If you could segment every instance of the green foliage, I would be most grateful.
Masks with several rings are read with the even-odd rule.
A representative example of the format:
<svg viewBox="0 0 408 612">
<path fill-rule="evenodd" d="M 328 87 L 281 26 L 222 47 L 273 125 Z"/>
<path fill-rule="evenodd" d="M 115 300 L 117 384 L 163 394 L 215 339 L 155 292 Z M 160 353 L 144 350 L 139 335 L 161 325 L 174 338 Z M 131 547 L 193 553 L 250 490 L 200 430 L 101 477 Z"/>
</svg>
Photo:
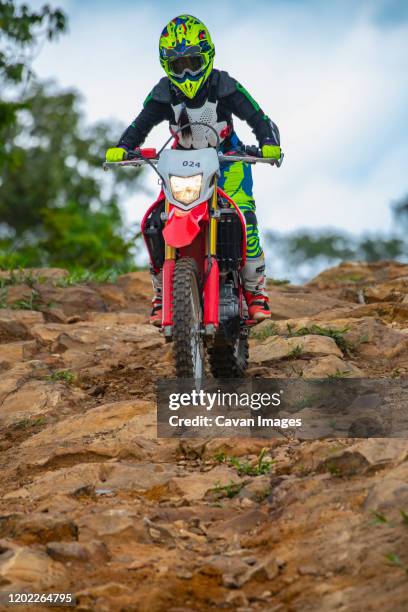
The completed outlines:
<svg viewBox="0 0 408 612">
<path fill-rule="evenodd" d="M 265 457 L 267 449 L 263 447 L 254 466 L 247 461 L 243 461 L 237 457 L 226 455 L 223 451 L 214 455 L 214 460 L 218 463 L 226 463 L 235 468 L 240 476 L 244 475 L 255 476 L 263 475 L 269 473 L 272 468 L 274 461 L 268 457 Z"/>
<path fill-rule="evenodd" d="M 339 477 L 342 475 L 341 470 L 338 466 L 333 463 L 328 463 L 327 465 L 327 469 L 330 474 L 334 476 Z"/>
<path fill-rule="evenodd" d="M 213 458 L 216 463 L 225 463 L 227 459 L 227 456 L 225 452 L 219 452 L 215 454 Z"/>
<path fill-rule="evenodd" d="M 75 377 L 75 376 L 71 371 L 67 370 L 59 370 L 54 372 L 50 375 L 46 377 L 46 380 L 53 382 L 65 382 L 69 384 L 70 384 L 74 381 Z"/>
<path fill-rule="evenodd" d="M 375 511 L 372 512 L 373 516 L 373 520 L 374 524 L 386 524 L 389 522 L 388 521 L 387 517 L 383 514 L 379 512 Z"/>
<path fill-rule="evenodd" d="M 8 296 L 8 291 L 7 287 L 1 287 L 0 290 L 0 309 L 9 307 L 8 306 L 7 300 Z"/>
<path fill-rule="evenodd" d="M 261 329 L 255 331 L 251 331 L 251 337 L 261 341 L 266 339 L 267 338 L 278 334 L 278 329 L 275 323 L 269 323 L 269 324 L 262 326 Z"/>
<path fill-rule="evenodd" d="M 8 289 L 7 285 L 5 286 L 1 286 L 0 291 L 0 308 L 10 308 L 14 310 L 31 310 L 40 311 L 44 309 L 44 304 L 38 291 L 32 288 L 29 293 L 26 294 L 21 298 L 9 304 L 8 297 Z"/>
<path fill-rule="evenodd" d="M 302 327 L 295 331 L 288 325 L 288 333 L 290 337 L 297 336 L 302 336 L 311 334 L 324 336 L 332 338 L 340 349 L 348 355 L 350 348 L 349 344 L 344 336 L 349 330 L 349 328 L 338 329 L 332 328 L 325 328 L 315 324 L 308 327 Z"/>
<path fill-rule="evenodd" d="M 56 280 L 55 285 L 59 287 L 68 287 L 84 283 L 115 283 L 118 277 L 123 274 L 134 271 L 138 269 L 133 263 L 121 262 L 120 264 L 113 267 L 93 271 L 82 268 L 73 268 L 69 275 Z"/>
<path fill-rule="evenodd" d="M 40 249 L 48 254 L 47 263 L 53 266 L 74 266 L 79 263 L 86 268 L 96 267 L 100 269 L 104 269 L 131 260 L 130 255 L 131 243 L 125 240 L 122 234 L 122 222 L 119 211 L 115 204 L 111 203 L 102 210 L 93 212 L 88 208 L 83 208 L 76 202 L 70 201 L 62 209 L 44 209 L 43 214 L 45 237 L 39 243 Z"/>
<path fill-rule="evenodd" d="M 214 487 L 211 491 L 214 493 L 216 497 L 223 498 L 223 497 L 232 498 L 239 494 L 245 483 L 235 483 L 231 481 L 226 485 L 221 485 L 219 481 L 216 482 Z"/>
<path fill-rule="evenodd" d="M 287 358 L 290 359 L 296 359 L 302 355 L 303 353 L 303 348 L 301 345 L 297 345 L 287 354 Z"/>
<path fill-rule="evenodd" d="M 290 280 L 286 279 L 277 279 L 271 278 L 273 279 L 268 279 L 268 283 L 272 284 L 274 286 L 284 286 L 290 284 Z"/>
<path fill-rule="evenodd" d="M 20 299 L 15 301 L 11 304 L 11 308 L 16 310 L 20 309 L 27 310 L 33 310 L 40 311 L 44 306 L 40 295 L 38 291 L 32 289 L 29 294 Z"/>
<path fill-rule="evenodd" d="M 332 374 L 328 374 L 327 377 L 330 380 L 334 380 L 342 378 L 346 378 L 351 373 L 348 371 L 343 371 L 338 369 Z"/>
<path fill-rule="evenodd" d="M 45 417 L 44 416 L 40 416 L 32 419 L 26 418 L 20 420 L 16 422 L 12 427 L 16 430 L 24 430 L 33 427 L 39 427 L 45 425 L 47 421 Z"/>
<path fill-rule="evenodd" d="M 131 265 L 133 248 L 130 236 L 124 229 L 118 203 L 128 183 L 135 178 L 135 173 L 110 173 L 108 177 L 102 170 L 105 148 L 116 139 L 122 127 L 101 123 L 91 126 L 84 125 L 80 106 L 80 99 L 76 91 L 59 91 L 53 83 L 41 84 L 36 82 L 30 68 L 31 59 L 45 40 L 53 40 L 66 28 L 66 18 L 59 8 L 52 9 L 47 5 L 35 11 L 23 4 L 0 0 L 0 257 L 0 267 L 6 269 L 50 265 L 97 270 Z"/>
<path fill-rule="evenodd" d="M 300 265 L 306 262 L 316 263 L 324 261 L 329 265 L 348 260 L 361 260 L 371 262 L 383 259 L 394 259 L 402 256 L 408 252 L 403 238 L 398 236 L 368 235 L 361 237 L 356 237 L 340 231 L 326 231 L 322 230 L 308 231 L 303 230 L 284 235 L 280 235 L 274 232 L 266 232 L 266 240 L 281 257 L 285 259 L 290 267 Z M 408 206 L 406 213 L 404 207 L 400 214 L 408 219 Z"/>
<path fill-rule="evenodd" d="M 230 465 L 234 467 L 237 471 L 238 475 L 242 475 L 257 476 L 266 474 L 270 472 L 273 464 L 273 460 L 265 456 L 267 449 L 263 448 L 260 453 L 257 461 L 256 465 L 252 465 L 248 462 L 243 462 L 235 457 L 231 457 L 229 461 Z"/>
<path fill-rule="evenodd" d="M 398 224 L 402 231 L 406 231 L 408 224 L 408 194 L 393 204 L 392 208 L 394 216 Z"/>
<path fill-rule="evenodd" d="M 20 113 L 11 138 L 0 184 L 0 216 L 3 228 L 3 237 L 0 241 L 0 267 L 7 268 L 42 266 L 59 266 L 75 268 L 105 269 L 118 266 L 130 266 L 133 261 L 134 241 L 125 229 L 117 202 L 136 173 L 104 173 L 102 167 L 105 149 L 120 130 L 118 126 L 109 127 L 102 123 L 91 126 L 84 126 L 76 92 L 58 92 L 53 84 L 34 84 L 26 99 L 27 107 L 24 113 Z"/>
<path fill-rule="evenodd" d="M 395 553 L 390 553 L 386 554 L 385 557 L 388 563 L 389 564 L 395 567 L 403 567 L 403 564 L 399 556 Z"/>
<path fill-rule="evenodd" d="M 355 236 L 342 231 L 332 230 L 300 230 L 283 234 L 271 231 L 266 231 L 264 245 L 268 257 L 269 253 L 272 260 L 284 265 L 283 273 L 297 271 L 298 280 L 307 279 L 326 267 L 337 265 L 343 261 L 366 261 L 370 262 L 393 259 L 403 259 L 408 257 L 408 243 L 406 237 L 408 226 L 408 196 L 393 206 L 393 214 L 396 222 L 394 231 L 388 235 L 380 233 Z M 345 278 L 342 280 L 362 280 L 358 278 Z"/>
<path fill-rule="evenodd" d="M 19 285 L 24 284 L 32 288 L 33 288 L 36 283 L 42 283 L 46 280 L 44 277 L 35 275 L 33 274 L 32 270 L 25 270 L 19 267 L 15 268 L 11 268 L 8 276 L 0 279 L 0 286 L 1 288 L 9 286 Z"/>
<path fill-rule="evenodd" d="M 5 155 L 10 128 L 15 124 L 17 111 L 25 106 L 20 100 L 16 99 L 21 93 L 18 86 L 21 82 L 24 88 L 32 74 L 30 65 L 33 57 L 44 40 L 54 40 L 66 27 L 66 19 L 64 13 L 59 9 L 52 9 L 47 5 L 36 11 L 30 10 L 26 3 L 19 6 L 13 0 L 0 1 L 0 168 Z M 14 97 L 8 95 L 11 91 Z"/>
</svg>

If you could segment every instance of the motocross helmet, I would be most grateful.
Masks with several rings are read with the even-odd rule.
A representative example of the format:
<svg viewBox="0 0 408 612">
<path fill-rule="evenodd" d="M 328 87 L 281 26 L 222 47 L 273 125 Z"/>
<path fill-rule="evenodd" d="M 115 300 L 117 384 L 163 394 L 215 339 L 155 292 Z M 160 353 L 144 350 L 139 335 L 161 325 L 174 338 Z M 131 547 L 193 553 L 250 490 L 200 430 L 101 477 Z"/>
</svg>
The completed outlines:
<svg viewBox="0 0 408 612">
<path fill-rule="evenodd" d="M 160 62 L 171 82 L 175 84 L 188 98 L 193 98 L 202 85 L 206 82 L 212 70 L 215 53 L 215 48 L 207 28 L 201 21 L 191 15 L 183 14 L 171 20 L 161 33 L 159 44 Z"/>
</svg>

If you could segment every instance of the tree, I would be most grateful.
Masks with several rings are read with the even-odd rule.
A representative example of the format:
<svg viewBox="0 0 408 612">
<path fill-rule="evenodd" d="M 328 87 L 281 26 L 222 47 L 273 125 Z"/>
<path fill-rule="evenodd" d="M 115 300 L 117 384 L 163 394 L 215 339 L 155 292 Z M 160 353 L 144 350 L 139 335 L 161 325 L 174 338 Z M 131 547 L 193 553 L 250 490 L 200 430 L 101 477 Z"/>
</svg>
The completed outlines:
<svg viewBox="0 0 408 612">
<path fill-rule="evenodd" d="M 6 154 L 4 146 L 8 139 L 8 128 L 13 125 L 16 119 L 16 112 L 24 106 L 21 101 L 22 95 L 19 85 L 26 86 L 32 74 L 30 64 L 34 53 L 44 39 L 53 40 L 66 28 L 66 19 L 64 13 L 59 9 L 52 9 L 47 5 L 38 11 L 32 11 L 24 4 L 18 7 L 14 1 L 8 0 L 4 1 L 0 0 L 0 168 Z"/>
<path fill-rule="evenodd" d="M 303 281 L 315 275 L 326 267 L 336 265 L 343 261 L 349 260 L 356 260 L 372 262 L 382 260 L 404 258 L 408 253 L 408 246 L 405 240 L 405 236 L 378 234 L 365 234 L 361 236 L 354 236 L 344 232 L 333 230 L 312 230 L 297 231 L 285 234 L 281 234 L 274 232 L 266 232 L 265 247 L 275 275 L 277 270 L 284 277 L 295 277 L 297 281 Z"/>
<path fill-rule="evenodd" d="M 397 228 L 403 231 L 405 236 L 408 229 L 408 194 L 404 196 L 404 197 L 397 201 L 392 205 L 392 209 Z"/>
<path fill-rule="evenodd" d="M 22 262 L 32 265 L 46 264 L 91 267 L 106 267 L 121 261 L 130 262 L 132 250 L 129 234 L 124 227 L 118 204 L 130 181 L 135 182 L 135 172 L 105 173 L 102 168 L 105 150 L 121 130 L 120 126 L 101 123 L 90 126 L 85 124 L 81 112 L 79 95 L 73 91 L 59 91 L 53 83 L 43 84 L 33 83 L 25 102 L 25 110 L 18 111 L 8 145 L 8 154 L 3 166 L 2 179 L 0 183 L 0 229 L 3 236 L 3 252 L 11 245 L 20 252 Z"/>
</svg>

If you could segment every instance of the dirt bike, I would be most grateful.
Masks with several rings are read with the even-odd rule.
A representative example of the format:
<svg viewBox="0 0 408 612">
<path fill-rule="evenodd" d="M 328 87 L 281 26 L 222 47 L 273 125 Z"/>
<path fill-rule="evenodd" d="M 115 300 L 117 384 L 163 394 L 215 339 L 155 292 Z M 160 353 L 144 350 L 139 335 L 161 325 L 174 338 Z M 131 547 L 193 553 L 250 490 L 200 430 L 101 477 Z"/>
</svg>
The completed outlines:
<svg viewBox="0 0 408 612">
<path fill-rule="evenodd" d="M 195 150 L 165 149 L 175 132 L 158 153 L 155 149 L 141 149 L 127 153 L 124 161 L 104 164 L 105 169 L 121 166 L 151 166 L 159 175 L 162 189 L 158 198 L 148 209 L 140 224 L 154 273 L 158 273 L 162 268 L 162 330 L 167 342 L 173 342 L 176 374 L 178 378 L 202 379 L 205 373 L 205 352 L 207 352 L 211 374 L 217 378 L 239 378 L 243 376 L 248 364 L 248 332 L 255 321 L 249 320 L 240 274 L 245 263 L 246 247 L 246 229 L 245 218 L 235 203 L 217 184 L 221 163 L 240 161 L 253 164 L 261 162 L 280 167 L 282 160 L 262 158 L 258 147 L 244 147 L 242 155 L 219 153 L 220 140 L 218 134 L 210 125 L 194 121 L 189 126 L 204 126 L 216 133 L 217 147 Z"/>
</svg>

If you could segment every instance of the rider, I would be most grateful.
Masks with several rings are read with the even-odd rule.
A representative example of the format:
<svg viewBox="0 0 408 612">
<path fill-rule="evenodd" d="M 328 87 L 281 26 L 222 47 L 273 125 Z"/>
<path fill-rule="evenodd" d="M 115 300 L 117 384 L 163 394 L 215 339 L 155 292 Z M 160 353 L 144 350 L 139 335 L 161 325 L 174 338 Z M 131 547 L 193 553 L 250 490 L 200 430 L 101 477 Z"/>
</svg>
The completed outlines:
<svg viewBox="0 0 408 612">
<path fill-rule="evenodd" d="M 201 21 L 191 15 L 183 14 L 171 20 L 162 32 L 159 43 L 160 61 L 167 75 L 160 80 L 144 101 L 144 108 L 123 134 L 116 146 L 107 150 L 106 157 L 107 162 L 122 161 L 128 151 L 140 146 L 153 127 L 164 120 L 169 120 L 171 132 L 190 122 L 199 121 L 212 125 L 220 137 L 222 150 L 225 154 L 235 152 L 239 154 L 242 145 L 235 132 L 232 119 L 232 114 L 247 122 L 252 129 L 260 145 L 263 157 L 277 159 L 281 157 L 280 141 L 278 128 L 264 113 L 245 88 L 227 73 L 213 68 L 215 48 L 207 28 Z M 260 242 L 252 190 L 253 185 L 251 169 L 249 163 L 235 162 L 223 165 L 218 184 L 235 202 L 245 217 L 247 234 L 246 263 L 242 272 L 245 298 L 248 306 L 249 318 L 258 321 L 271 317 L 265 287 L 265 261 Z M 189 126 L 176 135 L 176 147 L 183 149 L 198 149 L 216 145 L 216 137 L 212 131 L 203 126 Z M 161 326 L 162 294 L 162 275 L 152 273 L 154 291 L 153 306 L 150 321 L 155 325 Z"/>
</svg>

